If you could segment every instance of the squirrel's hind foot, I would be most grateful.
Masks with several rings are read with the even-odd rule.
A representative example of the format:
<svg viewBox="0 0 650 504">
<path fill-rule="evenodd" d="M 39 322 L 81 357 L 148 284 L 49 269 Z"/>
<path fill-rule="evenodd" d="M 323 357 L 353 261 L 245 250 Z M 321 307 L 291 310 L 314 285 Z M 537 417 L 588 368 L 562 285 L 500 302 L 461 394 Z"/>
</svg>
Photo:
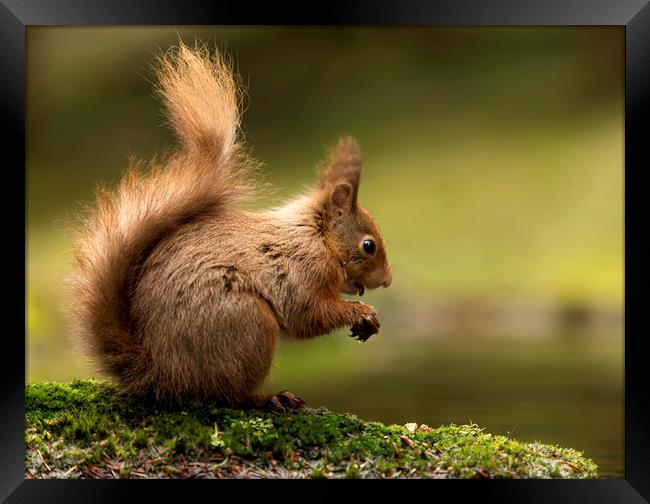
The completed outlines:
<svg viewBox="0 0 650 504">
<path fill-rule="evenodd" d="M 286 413 L 292 410 L 297 410 L 301 409 L 306 405 L 305 401 L 300 398 L 288 390 L 285 390 L 273 395 L 262 395 L 254 396 L 246 405 L 252 408 L 277 413 Z"/>
</svg>

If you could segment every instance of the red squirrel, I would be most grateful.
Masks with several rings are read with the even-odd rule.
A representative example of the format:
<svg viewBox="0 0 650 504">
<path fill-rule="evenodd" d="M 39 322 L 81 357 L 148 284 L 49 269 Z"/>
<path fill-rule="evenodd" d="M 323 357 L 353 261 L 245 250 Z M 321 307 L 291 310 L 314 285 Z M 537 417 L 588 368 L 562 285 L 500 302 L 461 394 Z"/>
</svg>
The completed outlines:
<svg viewBox="0 0 650 504">
<path fill-rule="evenodd" d="M 375 308 L 359 301 L 341 300 L 340 293 L 363 295 L 365 288 L 388 287 L 393 279 L 382 237 L 374 218 L 357 202 L 362 160 L 357 143 L 349 137 L 338 141 L 321 170 L 318 183 L 298 197 L 275 209 L 254 213 L 241 206 L 256 194 L 255 164 L 244 147 L 240 132 L 240 88 L 225 57 L 203 47 L 181 44 L 157 59 L 158 90 L 181 146 L 161 160 L 132 162 L 115 190 L 99 188 L 94 206 L 73 232 L 73 268 L 70 276 L 71 312 L 78 341 L 103 372 L 116 379 L 122 391 L 152 392 L 156 399 L 217 400 L 236 407 L 252 406 L 277 411 L 302 407 L 305 402 L 287 390 L 271 396 L 255 394 L 269 372 L 280 333 L 299 339 L 313 338 L 348 325 L 353 335 L 363 342 L 380 330 Z"/>
</svg>

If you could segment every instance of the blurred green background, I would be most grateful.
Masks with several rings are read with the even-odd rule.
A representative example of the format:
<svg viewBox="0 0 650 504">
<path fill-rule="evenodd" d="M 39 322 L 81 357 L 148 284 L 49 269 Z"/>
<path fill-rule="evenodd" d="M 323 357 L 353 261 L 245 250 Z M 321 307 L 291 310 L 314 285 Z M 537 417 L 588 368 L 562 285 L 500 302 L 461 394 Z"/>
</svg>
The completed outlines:
<svg viewBox="0 0 650 504">
<path fill-rule="evenodd" d="M 149 66 L 155 54 L 179 40 L 207 39 L 230 52 L 248 89 L 243 129 L 275 192 L 260 199 L 259 206 L 274 204 L 315 180 L 314 172 L 327 147 L 343 134 L 356 136 L 364 152 L 364 170 L 359 198 L 381 224 L 394 274 L 392 287 L 366 293 L 364 300 L 378 307 L 382 331 L 363 345 L 346 337 L 346 330 L 311 342 L 282 342 L 266 390 L 292 389 L 310 403 L 387 422 L 458 423 L 475 422 L 488 431 L 575 447 L 594 459 L 606 477 L 623 477 L 623 74 L 624 34 L 622 28 L 268 28 L 264 27 L 118 28 L 28 28 L 27 263 L 27 380 L 64 380 L 95 375 L 84 358 L 68 344 L 61 309 L 68 303 L 59 278 L 69 267 L 69 243 L 64 227 L 83 202 L 91 202 L 97 182 L 117 182 L 130 154 L 148 158 L 174 142 L 151 90 Z"/>
</svg>

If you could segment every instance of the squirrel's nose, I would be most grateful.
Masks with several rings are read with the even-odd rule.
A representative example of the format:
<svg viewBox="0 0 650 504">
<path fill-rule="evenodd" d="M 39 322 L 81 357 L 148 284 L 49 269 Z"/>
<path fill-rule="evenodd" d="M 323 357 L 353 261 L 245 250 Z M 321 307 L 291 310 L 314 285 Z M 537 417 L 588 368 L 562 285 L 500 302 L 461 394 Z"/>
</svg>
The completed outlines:
<svg viewBox="0 0 650 504">
<path fill-rule="evenodd" d="M 389 271 L 386 276 L 383 283 L 383 287 L 386 288 L 392 283 L 392 273 Z"/>
</svg>

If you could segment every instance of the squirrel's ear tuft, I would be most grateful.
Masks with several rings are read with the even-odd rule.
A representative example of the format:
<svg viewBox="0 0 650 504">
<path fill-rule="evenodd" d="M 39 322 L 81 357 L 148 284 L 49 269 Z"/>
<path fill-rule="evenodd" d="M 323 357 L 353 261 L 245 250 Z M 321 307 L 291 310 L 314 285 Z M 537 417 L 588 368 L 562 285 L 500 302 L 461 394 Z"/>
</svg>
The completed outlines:
<svg viewBox="0 0 650 504">
<path fill-rule="evenodd" d="M 320 173 L 321 187 L 334 187 L 332 194 L 334 203 L 339 206 L 335 200 L 343 196 L 343 192 L 348 190 L 339 187 L 340 183 L 345 183 L 352 192 L 345 199 L 346 205 L 350 208 L 356 204 L 357 194 L 360 180 L 361 168 L 361 153 L 357 143 L 353 138 L 350 137 L 341 139 L 337 145 L 331 151 L 325 169 Z"/>
</svg>

